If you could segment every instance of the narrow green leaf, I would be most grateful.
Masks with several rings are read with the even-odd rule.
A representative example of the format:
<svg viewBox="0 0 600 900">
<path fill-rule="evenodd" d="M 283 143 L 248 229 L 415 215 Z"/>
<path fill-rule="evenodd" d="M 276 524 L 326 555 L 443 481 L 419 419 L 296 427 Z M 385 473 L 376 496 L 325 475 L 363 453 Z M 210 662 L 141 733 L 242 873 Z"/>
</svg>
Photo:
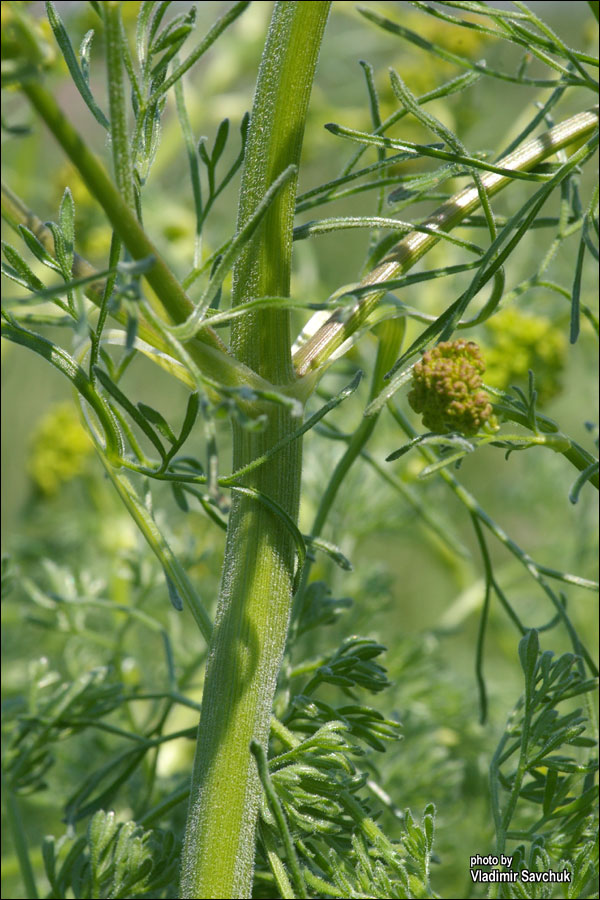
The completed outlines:
<svg viewBox="0 0 600 900">
<path fill-rule="evenodd" d="M 193 392 L 189 396 L 184 420 L 181 431 L 176 443 L 178 449 L 184 444 L 192 429 L 196 421 L 200 405 L 200 398 L 198 392 Z"/>
<path fill-rule="evenodd" d="M 86 104 L 100 125 L 106 129 L 110 129 L 110 123 L 94 99 L 86 79 L 81 70 L 67 32 L 54 5 L 51 0 L 47 0 L 46 9 L 49 21 L 74 83 Z"/>
<path fill-rule="evenodd" d="M 75 210 L 73 198 L 70 190 L 67 186 L 64 191 L 59 210 L 59 219 L 58 223 L 63 237 L 65 254 L 68 265 L 69 277 L 72 269 L 74 253 L 75 231 Z"/>
<path fill-rule="evenodd" d="M 189 512 L 189 505 L 184 491 L 181 486 L 178 482 L 171 482 L 171 487 L 174 498 L 177 504 L 181 510 L 185 513 Z"/>
<path fill-rule="evenodd" d="M 147 35 L 148 25 L 156 0 L 145 0 L 141 4 L 136 25 L 136 50 L 140 67 L 143 71 L 145 67 L 147 56 Z"/>
<path fill-rule="evenodd" d="M 125 344 L 127 351 L 131 352 L 133 350 L 137 336 L 138 326 L 138 316 L 130 310 L 128 310 L 126 328 L 126 339 Z"/>
<path fill-rule="evenodd" d="M 415 158 L 423 156 L 450 161 L 454 164 L 482 170 L 516 179 L 539 182 L 548 180 L 549 175 L 503 168 L 483 161 L 477 158 L 459 153 L 443 151 L 438 144 L 424 145 L 385 137 L 358 131 L 335 123 L 327 123 L 324 127 L 334 135 L 347 138 L 352 141 L 380 147 L 401 150 L 413 154 Z"/>
<path fill-rule="evenodd" d="M 202 161 L 209 170 L 212 168 L 212 163 L 211 158 L 206 148 L 207 137 L 203 135 L 198 142 L 197 151 Z"/>
<path fill-rule="evenodd" d="M 409 233 L 413 231 L 432 235 L 480 255 L 484 252 L 481 247 L 473 243 L 424 225 L 417 225 L 405 221 L 379 216 L 343 216 L 311 221 L 295 227 L 293 233 L 293 240 L 302 240 L 313 235 L 323 234 L 339 230 L 368 227 L 369 228 L 383 228 L 392 229 L 400 233 Z"/>
<path fill-rule="evenodd" d="M 582 471 L 573 484 L 569 492 L 569 499 L 572 504 L 577 504 L 582 487 L 599 471 L 599 461 L 594 461 Z"/>
<path fill-rule="evenodd" d="M 177 439 L 169 425 L 160 412 L 148 405 L 142 402 L 138 402 L 137 405 L 140 411 L 150 423 L 154 425 L 165 438 L 172 444 L 177 444 Z"/>
<path fill-rule="evenodd" d="M 166 78 L 167 70 L 169 64 L 177 55 L 193 29 L 191 25 L 183 25 L 174 31 L 167 47 L 159 62 L 153 67 L 151 74 L 153 79 L 151 91 L 154 96 Z M 193 7 L 191 13 L 195 8 Z"/>
<path fill-rule="evenodd" d="M 218 128 L 211 156 L 212 166 L 215 168 L 225 148 L 229 132 L 229 118 L 223 119 Z"/>
<path fill-rule="evenodd" d="M 168 8 L 171 4 L 172 0 L 161 0 L 157 9 L 154 13 L 148 34 L 147 44 L 149 51 L 153 43 L 161 23 Z M 151 8 L 155 5 L 151 4 Z"/>
<path fill-rule="evenodd" d="M 236 235 L 224 253 L 221 261 L 217 267 L 195 309 L 185 322 L 180 325 L 170 327 L 170 331 L 181 340 L 187 340 L 194 335 L 222 282 L 235 263 L 243 248 L 260 224 L 281 188 L 294 176 L 297 170 L 295 165 L 290 165 L 276 178 L 267 190 L 254 212 L 242 229 Z"/>
<path fill-rule="evenodd" d="M 55 260 L 49 254 L 33 232 L 26 225 L 18 225 L 18 231 L 29 249 L 36 258 L 45 265 L 59 274 L 62 274 L 59 266 Z"/>
<path fill-rule="evenodd" d="M 58 886 L 59 890 L 58 897 L 62 898 L 66 898 L 71 885 L 74 868 L 78 865 L 81 866 L 86 840 L 84 835 L 75 840 L 62 864 L 58 878 Z"/>
<path fill-rule="evenodd" d="M 381 125 L 381 120 L 379 104 L 379 100 L 375 83 L 374 72 L 373 66 L 364 60 L 359 60 L 359 64 L 363 70 L 365 77 L 369 99 L 371 118 L 373 125 L 373 130 L 379 129 Z"/>
<path fill-rule="evenodd" d="M 117 763 L 113 762 L 94 772 L 65 803 L 65 815 L 71 823 L 75 823 L 87 817 L 91 814 L 111 804 L 119 788 L 130 778 L 132 773 L 136 770 L 148 749 L 146 743 L 140 748 L 129 751 L 120 758 Z M 95 793 L 97 788 L 99 792 Z"/>
<path fill-rule="evenodd" d="M 578 338 L 580 327 L 580 298 L 584 256 L 585 254 L 585 243 L 583 233 L 579 245 L 575 268 L 575 272 L 571 294 L 570 338 L 570 343 L 575 344 Z"/>
<path fill-rule="evenodd" d="M 87 835 L 90 848 L 90 860 L 94 869 L 100 866 L 101 860 L 106 850 L 116 835 L 118 828 L 118 824 L 115 819 L 115 815 L 114 811 L 106 812 L 103 810 L 98 810 L 92 817 L 88 825 Z"/>
<path fill-rule="evenodd" d="M 158 451 L 163 460 L 165 457 L 165 451 L 162 443 L 148 421 L 112 380 L 108 374 L 97 365 L 94 369 L 95 375 L 102 385 L 115 400 L 128 412 L 131 417 L 146 435 Z"/>
<path fill-rule="evenodd" d="M 79 53 L 82 77 L 87 85 L 89 86 L 91 47 L 93 38 L 95 33 L 93 29 L 90 29 L 85 35 L 80 45 Z"/>
<path fill-rule="evenodd" d="M 154 103 L 180 79 L 201 57 L 228 26 L 233 23 L 249 4 L 250 0 L 238 0 L 212 27 L 198 46 L 190 54 L 171 74 L 162 85 L 156 88 L 149 101 L 150 104 Z"/>
<path fill-rule="evenodd" d="M 424 832 L 426 840 L 426 847 L 427 853 L 431 853 L 433 848 L 435 825 L 435 816 L 436 812 L 434 804 L 428 804 L 424 811 L 422 822 Z"/>
<path fill-rule="evenodd" d="M 580 84 L 582 80 L 574 78 L 556 80 L 539 78 L 520 78 L 487 66 L 485 60 L 476 62 L 447 50 L 443 47 L 430 41 L 417 33 L 381 15 L 369 7 L 357 6 L 358 12 L 367 19 L 383 29 L 404 39 L 433 55 L 444 60 L 487 76 L 514 83 L 534 85 L 541 87 L 555 87 L 560 84 L 566 84 L 571 83 Z"/>
<path fill-rule="evenodd" d="M 159 528 L 127 478 L 116 471 L 101 457 L 104 468 L 122 500 L 146 541 L 175 585 L 180 596 L 184 598 L 205 640 L 209 643 L 212 630 L 212 622 L 184 569 L 178 560 Z"/>
<path fill-rule="evenodd" d="M 122 267 L 126 264 L 120 264 L 113 268 L 95 272 L 91 275 L 80 278 L 65 281 L 59 284 L 47 287 L 42 286 L 42 288 L 33 292 L 30 301 L 40 303 L 45 300 L 60 296 L 70 292 L 76 288 L 95 283 L 101 282 L 103 278 L 111 276 L 122 270 Z M 5 305 L 20 302 L 19 298 L 9 298 L 5 297 L 4 300 Z M 61 271 L 55 266 L 50 266 L 56 271 Z"/>
<path fill-rule="evenodd" d="M 67 243 L 59 225 L 53 222 L 48 222 L 47 226 L 53 237 L 54 250 L 54 254 L 60 268 L 61 275 L 65 281 L 70 281 L 72 274 L 72 258 L 69 252 Z M 69 295 L 72 292 L 68 291 Z"/>
<path fill-rule="evenodd" d="M 531 629 L 520 639 L 518 650 L 521 663 L 525 676 L 527 695 L 531 696 L 535 682 L 535 676 L 539 651 L 539 640 L 537 630 Z"/>
<path fill-rule="evenodd" d="M 183 602 L 173 581 L 165 570 L 165 578 L 167 585 L 170 601 L 177 612 L 183 611 Z"/>
<path fill-rule="evenodd" d="M 57 893 L 56 870 L 55 838 L 51 835 L 48 835 L 43 838 L 41 850 L 45 873 L 53 892 L 57 896 L 61 896 Z"/>
<path fill-rule="evenodd" d="M 9 262 L 18 278 L 6 272 L 5 275 L 23 286 L 33 290 L 43 290 L 44 286 L 40 279 L 35 275 L 27 263 L 16 250 L 9 244 L 2 242 L 2 250 L 8 262 Z"/>
<path fill-rule="evenodd" d="M 196 234 L 194 252 L 194 268 L 198 265 L 199 258 L 200 236 L 202 227 L 203 209 L 200 173 L 192 129 L 185 103 L 183 81 L 179 80 L 175 86 L 175 95 L 177 112 L 183 135 L 187 153 L 196 219 Z"/>
<path fill-rule="evenodd" d="M 324 553 L 341 568 L 346 571 L 352 571 L 353 567 L 351 562 L 342 552 L 339 547 L 332 543 L 321 538 L 310 535 L 303 535 L 306 545 Z"/>
<path fill-rule="evenodd" d="M 404 152 L 388 156 L 385 160 L 380 160 L 367 166 L 344 175 L 316 187 L 298 195 L 296 203 L 296 213 L 312 207 L 307 201 L 321 194 L 330 194 L 334 189 L 367 175 L 388 167 L 413 158 L 413 154 Z M 423 173 L 416 176 L 398 176 L 397 180 L 401 182 L 408 178 L 409 183 L 417 182 L 421 179 L 434 178 L 436 172 L 445 172 L 449 178 L 451 173 L 456 172 L 453 166 L 441 166 L 435 173 Z M 388 199 L 392 203 L 392 194 Z M 326 202 L 325 198 L 318 202 Z M 394 184 L 397 179 L 392 179 Z M 379 182 L 373 182 L 374 186 Z M 438 183 L 433 180 L 433 184 Z"/>
<path fill-rule="evenodd" d="M 153 43 L 150 49 L 150 55 L 155 55 L 177 43 L 181 46 L 183 42 L 193 28 L 196 16 L 195 7 L 192 7 L 189 12 L 180 14 L 168 23 Z"/>
<path fill-rule="evenodd" d="M 124 451 L 123 441 L 119 427 L 113 412 L 105 401 L 94 389 L 85 372 L 67 352 L 52 342 L 22 327 L 8 313 L 3 313 L 2 333 L 4 337 L 30 349 L 47 360 L 68 378 L 79 392 L 93 408 L 101 423 L 105 437 L 107 458 L 118 465 Z"/>
</svg>

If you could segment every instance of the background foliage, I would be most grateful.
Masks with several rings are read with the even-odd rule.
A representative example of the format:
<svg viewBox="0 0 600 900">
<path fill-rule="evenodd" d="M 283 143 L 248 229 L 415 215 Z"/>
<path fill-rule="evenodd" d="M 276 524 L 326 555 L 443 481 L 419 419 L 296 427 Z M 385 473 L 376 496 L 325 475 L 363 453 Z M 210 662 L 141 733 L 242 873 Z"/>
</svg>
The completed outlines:
<svg viewBox="0 0 600 900">
<path fill-rule="evenodd" d="M 148 883 L 172 897 L 177 876 L 172 838 L 159 839 L 160 851 L 125 821 L 182 835 L 185 809 L 182 799 L 192 762 L 205 651 L 187 610 L 179 614 L 165 600 L 165 578 L 102 472 L 59 374 L 24 349 L 3 341 L 3 696 L 8 736 L 6 766 L 19 791 L 20 810 L 38 883 L 48 892 L 49 842 L 39 849 L 50 834 L 64 854 L 87 831 L 103 862 L 79 873 L 86 891 L 116 884 L 125 851 L 129 866 L 116 896 L 143 896 Z M 479 722 L 475 651 L 486 584 L 479 543 L 467 508 L 439 477 L 419 478 L 426 463 L 415 449 L 392 464 L 382 460 L 407 440 L 396 418 L 383 415 L 367 450 L 387 480 L 366 460 L 357 461 L 338 496 L 323 537 L 334 540 L 354 566 L 349 572 L 319 553 L 313 565 L 315 609 L 327 625 L 300 635 L 289 668 L 309 656 L 325 660 L 350 633 L 382 643 L 389 687 L 365 697 L 386 718 L 381 730 L 403 737 L 360 760 L 380 823 L 392 840 L 405 833 L 407 808 L 419 823 L 429 803 L 437 808 L 435 850 L 430 876 L 433 889 L 443 896 L 487 896 L 468 876 L 468 856 L 494 852 L 494 829 L 487 772 L 510 713 L 524 690 L 524 668 L 517 652 L 519 633 L 495 595 L 490 605 L 483 668 L 487 690 L 487 721 Z M 536 371 L 539 408 L 587 448 L 595 437 L 597 336 L 589 318 L 582 316 L 579 341 L 568 345 L 570 310 L 565 298 L 540 287 L 515 291 L 501 313 L 468 334 L 484 348 L 490 384 L 504 390 L 516 383 L 527 392 L 527 371 Z M 537 448 L 505 458 L 497 448 L 485 447 L 466 458 L 456 476 L 492 518 L 541 566 L 597 578 L 595 490 L 585 485 L 575 506 L 568 499 L 576 474 L 560 455 Z M 299 192 L 338 176 L 342 143 L 321 126 L 332 121 L 367 132 L 372 128 L 359 57 L 372 64 L 382 120 L 398 107 L 387 71 L 392 66 L 418 96 L 462 71 L 367 23 L 351 3 L 337 3 L 329 21 L 309 112 Z M 55 219 L 67 184 L 76 207 L 77 251 L 103 269 L 112 233 L 79 177 L 14 92 L 5 102 L 3 141 L 4 180 L 44 219 Z M 221 165 L 224 172 L 240 151 L 240 124 L 249 105 L 271 4 L 254 3 L 211 49 L 185 83 L 191 127 L 211 148 L 226 116 L 231 130 Z M 168 100 L 161 143 L 144 196 L 144 225 L 181 278 L 193 264 L 195 219 L 175 103 Z M 470 147 L 501 148 L 528 122 L 542 89 L 483 79 L 475 87 L 428 106 Z M 152 490 L 156 518 L 209 607 L 217 596 L 224 535 L 201 506 L 159 487 Z M 373 248 L 365 231 L 351 230 L 295 244 L 292 296 L 316 303 L 358 276 L 356 263 Z M 511 71 L 518 68 L 522 49 L 423 14 L 416 4 L 367 4 L 449 51 Z M 489 543 L 490 561 L 498 586 L 526 626 L 544 626 L 555 613 L 524 567 L 499 543 Z M 170 423 L 183 421 L 187 394 L 138 354 L 123 380 L 132 396 L 162 411 Z M 305 443 L 301 532 L 309 532 L 325 485 L 345 445 L 310 432 Z M 536 4 L 567 43 L 586 50 L 597 40 L 597 24 L 586 3 Z M 57 51 L 49 63 L 54 92 L 100 155 L 105 152 L 105 135 L 90 118 Z M 596 597 L 575 584 L 559 584 L 573 624 L 590 649 L 597 640 Z M 547 233 L 533 228 L 507 266 L 507 291 L 523 284 L 548 246 Z M 236 212 L 235 178 L 215 203 L 201 252 L 208 256 L 229 237 Z M 321 386 L 327 397 L 341 390 L 358 368 L 372 372 L 375 347 L 368 338 L 332 369 Z M 424 313 L 438 316 L 449 303 L 447 278 L 406 287 L 401 300 Z M 369 391 L 364 385 L 327 418 L 328 428 L 351 434 L 360 424 Z M 75 47 L 98 21 L 89 4 L 57 4 Z M 579 232 L 563 240 L 548 272 L 553 281 L 570 285 Z M 13 841 L 3 829 L 4 897 L 24 897 Z M 336 200 L 322 215 L 373 215 L 373 191 Z M 464 263 L 464 251 L 443 241 L 427 257 L 428 268 Z M 541 648 L 559 655 L 574 649 L 565 628 L 540 633 Z M 94 41 L 92 83 L 99 104 L 105 108 L 101 33 Z M 583 264 L 581 307 L 597 308 L 592 255 Z M 432 137 L 410 116 L 401 121 L 401 138 L 426 144 Z M 130 731 L 157 742 L 139 766 Z M 513 212 L 515 184 L 493 202 L 499 218 Z M 568 697 L 582 688 L 572 668 L 556 675 Z M 292 727 L 286 687 L 287 669 L 275 711 Z M 256 896 L 274 896 L 266 867 L 258 867 Z M 225 418 L 217 422 L 220 457 L 228 459 L 228 427 Z M 319 700 L 339 707 L 342 697 L 333 677 Z M 201 3 L 200 18 L 205 31 L 223 3 Z M 576 859 L 579 849 L 557 839 L 554 859 Z M 52 38 L 41 3 L 32 3 L 43 40 Z M 303 828 L 302 811 L 293 796 L 285 810 L 295 827 Z M 387 896 L 365 853 L 363 879 Z M 582 108 L 566 94 L 560 119 Z M 394 214 L 402 217 L 402 187 L 393 187 Z M 399 405 L 414 427 L 421 428 L 402 393 Z M 402 163 L 412 175 L 432 168 L 422 161 Z M 201 455 L 202 435 L 192 435 L 188 453 Z M 307 708 L 317 725 L 328 721 L 325 709 Z M 580 189 L 584 207 L 592 191 L 585 171 Z M 452 299 L 468 281 L 468 272 L 452 281 Z M 416 203 L 407 214 L 415 222 L 429 207 Z M 594 896 L 594 885 L 584 878 L 579 896 Z M 407 346 L 423 327 L 409 321 Z M 464 240 L 478 240 L 480 228 L 460 231 Z M 125 3 L 124 18 L 136 17 L 138 4 Z M 93 812 L 99 807 L 116 812 L 115 821 Z M 584 769 L 587 746 L 573 750 Z M 191 4 L 174 3 L 173 11 L 187 12 Z M 592 776 L 582 769 L 584 795 Z M 558 199 L 543 212 L 556 217 Z M 367 687 L 379 677 L 371 665 Z M 315 218 L 309 208 L 298 221 Z M 161 743 L 164 733 L 181 736 Z"/>
</svg>

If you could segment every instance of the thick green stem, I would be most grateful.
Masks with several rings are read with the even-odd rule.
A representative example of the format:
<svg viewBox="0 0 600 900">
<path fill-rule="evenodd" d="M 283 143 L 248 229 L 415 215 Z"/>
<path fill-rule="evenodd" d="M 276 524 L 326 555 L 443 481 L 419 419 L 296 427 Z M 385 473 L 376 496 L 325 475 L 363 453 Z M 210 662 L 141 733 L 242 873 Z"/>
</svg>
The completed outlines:
<svg viewBox="0 0 600 900">
<path fill-rule="evenodd" d="M 288 525 L 266 505 L 248 495 L 234 492 L 226 545 L 223 576 L 206 676 L 183 859 L 182 897 L 238 898 L 251 896 L 260 783 L 250 745 L 253 740 L 266 747 L 276 682 L 286 641 L 295 564 L 295 549 Z M 248 222 L 268 188 L 289 165 L 298 166 L 308 101 L 329 3 L 287 2 L 276 2 L 259 73 L 246 154 L 239 212 L 238 230 Z M 294 177 L 279 192 L 261 228 L 239 259 L 234 274 L 234 305 L 260 296 L 287 296 L 289 292 L 293 218 L 296 184 Z M 264 308 L 232 324 L 232 342 L 237 358 L 273 383 L 293 390 L 289 310 Z M 297 521 L 301 470 L 301 445 L 298 439 L 249 475 L 243 482 L 277 503 L 293 520 Z M 234 426 L 234 470 L 246 465 L 298 428 L 298 423 L 288 408 L 273 404 L 263 406 L 269 422 L 261 435 Z"/>
</svg>

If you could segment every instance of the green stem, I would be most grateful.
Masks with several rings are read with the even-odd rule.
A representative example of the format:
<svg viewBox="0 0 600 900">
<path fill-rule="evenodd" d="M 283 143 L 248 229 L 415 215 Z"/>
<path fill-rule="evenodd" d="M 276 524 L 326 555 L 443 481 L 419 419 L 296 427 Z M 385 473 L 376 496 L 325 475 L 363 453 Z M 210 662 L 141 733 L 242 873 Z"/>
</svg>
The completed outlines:
<svg viewBox="0 0 600 900">
<path fill-rule="evenodd" d="M 229 386 L 243 385 L 251 388 L 264 389 L 268 387 L 268 383 L 258 377 L 252 370 L 238 362 L 221 349 L 202 343 L 199 336 L 185 342 L 186 348 L 194 361 L 206 376 Z M 2 217 L 16 232 L 21 224 L 30 229 L 51 255 L 55 255 L 54 238 L 52 232 L 3 181 L 1 187 L 1 207 Z M 74 276 L 84 278 L 98 274 L 98 282 L 93 281 L 85 288 L 85 295 L 102 310 L 105 284 L 96 269 L 84 258 L 75 253 L 73 272 Z M 138 336 L 156 349 L 165 353 L 171 353 L 171 345 L 145 318 L 141 310 L 138 326 Z M 120 309 L 111 311 L 110 315 L 123 325 L 127 325 L 127 313 Z"/>
<path fill-rule="evenodd" d="M 260 783 L 250 745 L 253 740 L 266 748 L 275 687 L 287 635 L 295 560 L 295 544 L 289 527 L 263 503 L 256 502 L 253 491 L 271 499 L 297 522 L 301 468 L 301 442 L 292 442 L 244 479 L 251 492 L 235 491 L 230 515 L 221 588 L 207 668 L 183 857 L 182 897 L 238 898 L 251 896 Z M 330 3 L 287 2 L 276 2 L 258 77 L 245 160 L 239 208 L 238 231 L 250 220 L 269 186 L 289 166 L 299 163 L 307 107 L 320 45 Z M 296 183 L 295 176 L 283 186 L 265 216 L 263 224 L 238 259 L 234 273 L 233 305 L 262 296 L 288 296 Z M 295 378 L 292 366 L 289 309 L 260 309 L 232 323 L 232 344 L 237 358 L 274 384 L 290 388 Z M 290 410 L 278 404 L 263 404 L 269 422 L 261 434 L 252 434 L 234 424 L 233 470 L 245 466 L 297 429 L 298 423 Z"/>
<path fill-rule="evenodd" d="M 5 799 L 7 818 L 10 832 L 14 845 L 26 893 L 33 900 L 37 900 L 39 895 L 30 858 L 29 849 L 20 811 L 17 796 L 5 782 L 4 776 L 2 776 L 3 795 Z"/>
<path fill-rule="evenodd" d="M 138 497 L 132 485 L 125 476 L 116 472 L 98 447 L 101 461 L 119 496 L 150 547 L 160 562 L 166 575 L 172 582 L 182 600 L 188 605 L 203 636 L 208 644 L 212 631 L 212 623 L 210 617 L 181 564 L 173 552 L 148 511 Z"/>
<path fill-rule="evenodd" d="M 279 848 L 272 834 L 261 820 L 259 824 L 259 838 L 262 843 L 264 852 L 272 872 L 281 900 L 294 900 L 295 896 L 293 889 L 282 860 L 280 856 Z"/>
<path fill-rule="evenodd" d="M 266 796 L 269 807 L 274 818 L 285 849 L 286 860 L 297 895 L 302 898 L 308 898 L 306 888 L 298 860 L 293 840 L 289 829 L 288 824 L 276 791 L 270 778 L 265 750 L 261 745 L 254 741 L 250 744 L 252 752 L 255 757 L 263 790 Z"/>
<path fill-rule="evenodd" d="M 22 89 L 37 112 L 51 131 L 81 175 L 88 189 L 100 204 L 115 230 L 134 259 L 155 258 L 154 264 L 145 274 L 146 280 L 158 298 L 162 309 L 173 322 L 178 323 L 185 321 L 193 310 L 193 304 L 146 234 L 135 215 L 114 185 L 101 162 L 90 150 L 59 107 L 51 94 L 39 82 L 27 81 L 22 84 Z M 206 328 L 200 332 L 192 348 L 194 359 L 205 374 L 227 385 L 246 385 L 249 368 L 238 365 L 226 352 L 224 344 L 212 329 Z"/>
<path fill-rule="evenodd" d="M 552 448 L 561 453 L 577 469 L 581 472 L 597 461 L 593 455 L 567 436 L 560 434 L 556 425 L 553 421 L 543 416 L 539 415 L 535 418 L 539 429 L 544 434 L 551 435 L 553 434 L 564 442 L 564 447 L 557 446 Z M 493 407 L 506 418 L 531 430 L 531 425 L 526 415 L 505 404 L 497 403 Z M 600 489 L 600 479 L 598 473 L 587 479 L 596 489 Z M 535 440 L 540 443 L 544 443 L 544 441 L 539 434 Z"/>
<path fill-rule="evenodd" d="M 346 450 L 338 462 L 323 494 L 310 533 L 312 537 L 319 537 L 340 488 L 347 473 L 355 461 L 362 453 L 377 423 L 378 415 L 368 418 L 364 418 L 350 439 Z M 405 330 L 405 319 L 391 319 L 378 326 L 379 347 L 371 387 L 370 400 L 376 396 L 383 385 L 384 377 L 396 358 L 401 346 Z M 296 596 L 296 613 L 301 603 L 310 575 L 312 561 L 309 555 L 303 568 L 301 581 Z"/>
<path fill-rule="evenodd" d="M 385 294 L 384 290 L 364 296 L 357 303 L 350 316 L 341 314 L 343 310 L 337 310 L 294 355 L 294 363 L 297 373 L 301 376 L 322 366 L 337 348 L 363 324 Z M 552 128 L 545 134 L 527 143 L 499 161 L 498 167 L 523 173 L 564 147 L 588 137 L 598 125 L 598 108 L 576 115 Z M 361 282 L 360 286 L 376 285 L 408 271 L 440 238 L 438 234 L 415 231 L 405 236 Z M 474 211 L 481 202 L 476 185 L 471 185 L 458 193 L 436 210 L 423 224 L 432 231 L 448 232 Z M 492 196 L 513 181 L 512 176 L 489 172 L 480 178 L 488 196 Z"/>
<path fill-rule="evenodd" d="M 580 641 L 564 606 L 542 576 L 546 574 L 552 577 L 576 584 L 576 580 L 565 573 L 559 573 L 546 567 L 541 567 L 524 551 L 507 534 L 482 508 L 471 493 L 467 491 L 464 487 L 447 468 L 441 468 L 437 473 L 446 483 L 470 513 L 480 521 L 506 548 L 511 554 L 515 556 L 541 588 L 554 606 L 567 631 L 572 642 L 575 653 L 583 656 L 593 674 L 597 676 L 597 668 L 590 655 Z M 409 438 L 414 438 L 416 434 L 409 421 L 396 404 L 388 403 L 388 409 Z M 439 457 L 428 447 L 420 445 L 418 449 L 421 455 L 429 462 L 435 462 Z M 581 586 L 590 588 L 591 582 L 583 582 Z"/>
</svg>

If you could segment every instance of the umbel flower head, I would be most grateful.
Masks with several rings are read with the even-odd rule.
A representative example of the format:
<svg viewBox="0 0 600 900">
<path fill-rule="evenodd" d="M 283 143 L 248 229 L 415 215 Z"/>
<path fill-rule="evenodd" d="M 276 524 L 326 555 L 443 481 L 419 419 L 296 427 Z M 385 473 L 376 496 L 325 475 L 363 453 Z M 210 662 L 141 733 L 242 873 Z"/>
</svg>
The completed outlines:
<svg viewBox="0 0 600 900">
<path fill-rule="evenodd" d="M 28 469 L 37 488 L 48 497 L 55 495 L 63 484 L 84 473 L 87 462 L 93 451 L 93 446 L 70 404 L 57 404 L 51 408 L 39 424 L 33 437 L 32 448 Z"/>
<path fill-rule="evenodd" d="M 476 434 L 486 422 L 493 424 L 492 407 L 487 394 L 481 387 L 485 365 L 478 346 L 473 342 L 462 340 L 442 342 L 424 354 L 421 360 L 413 367 L 413 386 L 407 397 L 413 410 L 422 415 L 424 426 L 433 432 L 441 434 L 459 432 L 467 436 Z"/>
<path fill-rule="evenodd" d="M 513 383 L 526 388 L 530 368 L 535 374 L 535 383 L 538 405 L 544 405 L 561 391 L 563 374 L 566 362 L 567 340 L 563 332 L 551 319 L 523 312 L 514 306 L 498 312 L 486 322 L 486 338 L 483 350 L 486 362 L 486 380 L 489 385 L 507 391 Z"/>
</svg>

